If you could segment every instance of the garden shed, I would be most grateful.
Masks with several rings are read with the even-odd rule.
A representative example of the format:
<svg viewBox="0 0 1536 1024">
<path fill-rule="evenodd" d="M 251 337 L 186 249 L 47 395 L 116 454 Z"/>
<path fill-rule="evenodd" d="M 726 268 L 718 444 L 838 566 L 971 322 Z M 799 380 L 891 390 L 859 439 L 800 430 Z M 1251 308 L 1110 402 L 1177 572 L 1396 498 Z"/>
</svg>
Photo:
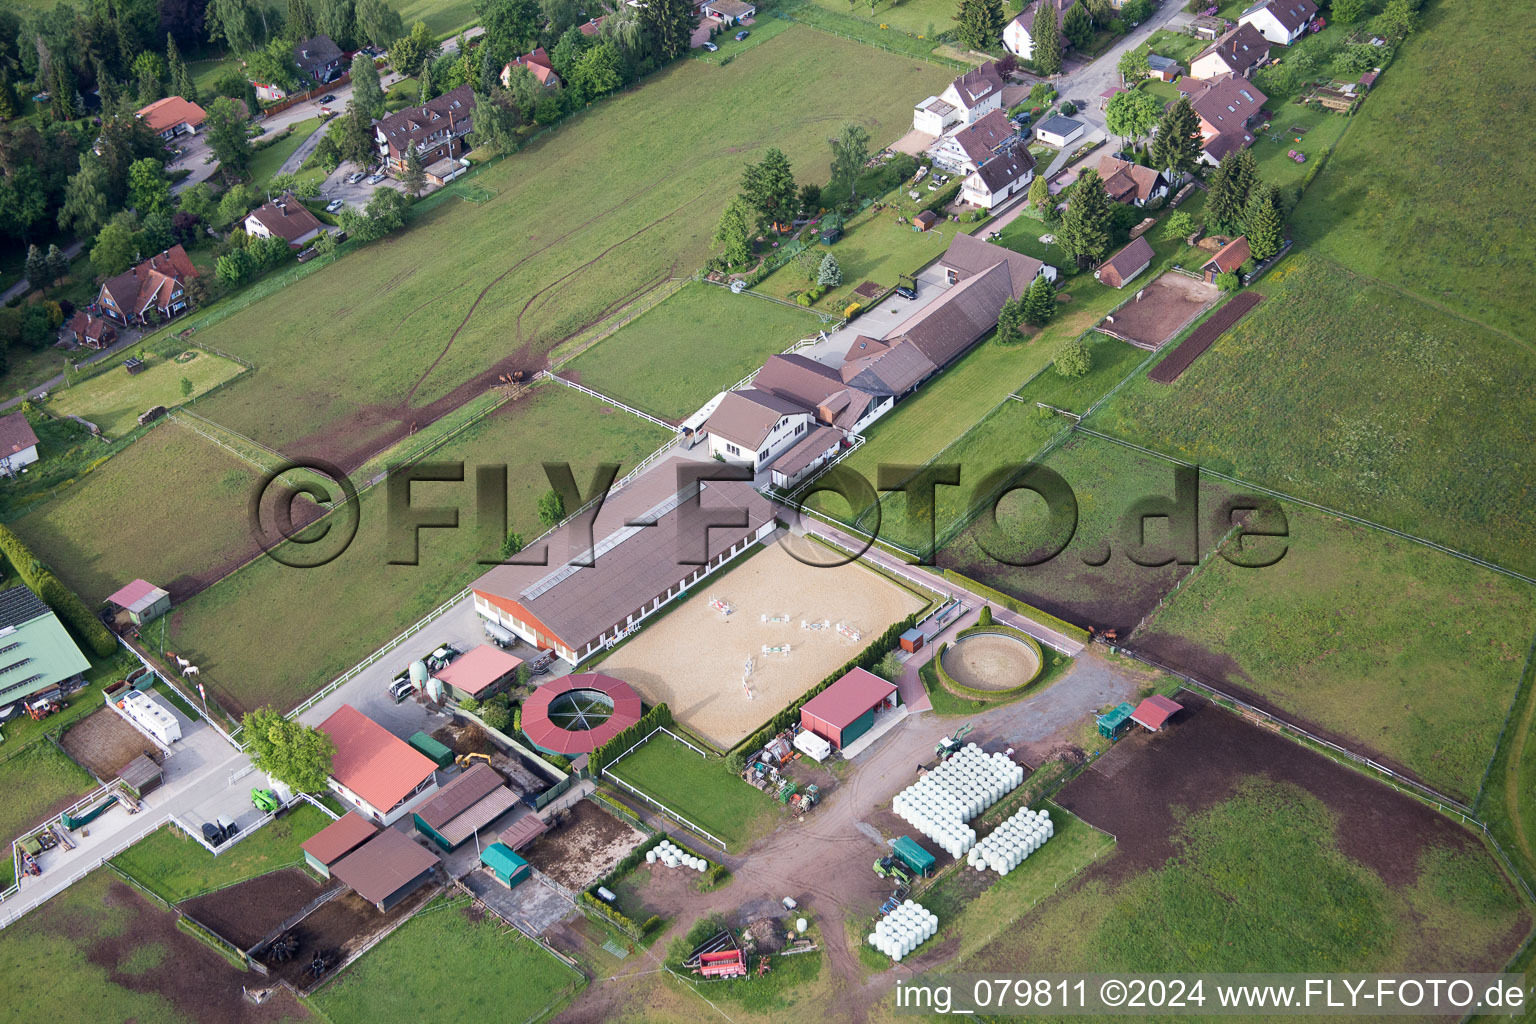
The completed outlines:
<svg viewBox="0 0 1536 1024">
<path fill-rule="evenodd" d="M 1104 714 L 1097 717 L 1097 726 L 1099 734 L 1111 740 L 1117 739 L 1129 726 L 1134 709 L 1132 705 L 1127 702 L 1123 702 Z"/>
<path fill-rule="evenodd" d="M 141 754 L 128 763 L 118 774 L 119 781 L 135 796 L 141 799 L 148 793 L 161 785 L 163 778 L 163 771 L 160 765 L 146 755 Z"/>
<path fill-rule="evenodd" d="M 171 600 L 168 592 L 142 579 L 136 579 L 118 590 L 108 597 L 107 602 L 119 610 L 119 614 L 135 625 L 142 626 L 170 610 Z"/>
<path fill-rule="evenodd" d="M 480 854 L 480 862 L 489 869 L 498 882 L 510 889 L 520 884 L 531 876 L 531 868 L 528 862 L 508 847 L 498 842 L 486 847 Z"/>
</svg>

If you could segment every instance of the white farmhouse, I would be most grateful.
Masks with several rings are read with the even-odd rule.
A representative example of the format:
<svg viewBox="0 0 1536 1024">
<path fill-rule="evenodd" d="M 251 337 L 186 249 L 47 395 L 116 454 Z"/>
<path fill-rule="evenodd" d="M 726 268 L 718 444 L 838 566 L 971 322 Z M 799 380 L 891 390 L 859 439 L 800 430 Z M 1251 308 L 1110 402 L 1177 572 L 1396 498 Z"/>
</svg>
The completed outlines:
<svg viewBox="0 0 1536 1024">
<path fill-rule="evenodd" d="M 1318 13 L 1317 5 L 1311 0 L 1262 0 L 1244 11 L 1239 18 L 1239 25 L 1252 25 L 1271 43 L 1288 46 L 1305 33 Z"/>
</svg>

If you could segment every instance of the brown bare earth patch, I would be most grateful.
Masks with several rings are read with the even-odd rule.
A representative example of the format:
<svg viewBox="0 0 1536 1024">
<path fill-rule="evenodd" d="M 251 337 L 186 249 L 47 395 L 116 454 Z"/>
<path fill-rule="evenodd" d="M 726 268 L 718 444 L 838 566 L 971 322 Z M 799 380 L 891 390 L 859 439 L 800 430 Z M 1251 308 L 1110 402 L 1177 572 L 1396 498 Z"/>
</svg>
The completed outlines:
<svg viewBox="0 0 1536 1024">
<path fill-rule="evenodd" d="M 1337 836 L 1341 852 L 1373 869 L 1390 886 L 1399 889 L 1411 886 L 1418 878 L 1420 855 L 1430 845 L 1476 850 L 1468 833 L 1426 805 L 1183 690 L 1175 697 L 1185 707 L 1156 735 L 1137 728 L 1064 789 L 1057 798 L 1064 807 L 1117 838 L 1116 852 L 1084 876 L 1084 884 L 1097 878 L 1117 881 L 1162 865 L 1178 851 L 1172 840 L 1181 819 L 1231 798 L 1239 781 L 1254 774 L 1298 786 L 1321 800 L 1337 817 Z"/>
<path fill-rule="evenodd" d="M 285 868 L 187 901 L 180 906 L 183 911 L 243 950 L 249 950 L 328 888 L 301 868 Z"/>
<path fill-rule="evenodd" d="M 580 800 L 573 805 L 564 821 L 534 841 L 522 854 L 531 865 L 556 881 L 574 890 L 584 889 L 614 868 L 627 853 L 645 840 L 642 833 L 626 822 L 605 812 L 588 800 Z"/>
<path fill-rule="evenodd" d="M 1156 350 L 1173 337 L 1178 331 L 1219 297 L 1219 291 L 1212 285 L 1170 271 L 1139 288 L 1128 285 L 1125 290 L 1132 293 L 1131 300 L 1105 319 L 1099 327 L 1103 332 L 1149 350 Z"/>
<path fill-rule="evenodd" d="M 373 941 L 395 929 L 442 890 L 429 883 L 386 913 L 382 913 L 354 892 L 348 892 L 327 902 L 289 931 L 298 941 L 296 954 L 289 960 L 269 963 L 271 984 L 284 979 L 305 994 L 320 981 L 331 975 Z M 309 970 L 316 953 L 324 956 L 330 966 L 318 977 Z"/>
<path fill-rule="evenodd" d="M 102 781 L 111 781 L 131 761 L 143 753 L 156 758 L 159 752 L 152 742 L 110 708 L 103 707 L 70 727 L 61 740 L 61 745 L 71 758 Z"/>
</svg>

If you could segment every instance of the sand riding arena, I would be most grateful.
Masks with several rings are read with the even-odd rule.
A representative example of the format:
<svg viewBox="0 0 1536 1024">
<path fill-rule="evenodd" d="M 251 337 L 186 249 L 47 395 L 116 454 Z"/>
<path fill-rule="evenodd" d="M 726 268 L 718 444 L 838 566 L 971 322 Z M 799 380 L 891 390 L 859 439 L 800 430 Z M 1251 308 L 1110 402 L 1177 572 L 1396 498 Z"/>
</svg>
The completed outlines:
<svg viewBox="0 0 1536 1024">
<path fill-rule="evenodd" d="M 649 703 L 667 702 L 676 720 L 721 750 L 732 747 L 778 711 L 851 659 L 884 630 L 925 605 L 919 595 L 856 563 L 830 568 L 807 566 L 773 544 L 726 573 L 701 581 L 685 599 L 596 666 L 596 670 L 631 683 Z"/>
<path fill-rule="evenodd" d="M 1097 326 L 1098 331 L 1148 350 L 1156 350 L 1172 338 L 1218 299 L 1220 292 L 1214 285 L 1170 271 L 1139 288 L 1134 296 Z"/>
<path fill-rule="evenodd" d="M 942 666 L 951 678 L 961 685 L 975 690 L 1003 691 L 1026 685 L 1040 672 L 1041 664 L 1038 654 L 1025 640 L 1000 632 L 980 632 L 961 638 L 945 650 L 942 657 Z"/>
</svg>

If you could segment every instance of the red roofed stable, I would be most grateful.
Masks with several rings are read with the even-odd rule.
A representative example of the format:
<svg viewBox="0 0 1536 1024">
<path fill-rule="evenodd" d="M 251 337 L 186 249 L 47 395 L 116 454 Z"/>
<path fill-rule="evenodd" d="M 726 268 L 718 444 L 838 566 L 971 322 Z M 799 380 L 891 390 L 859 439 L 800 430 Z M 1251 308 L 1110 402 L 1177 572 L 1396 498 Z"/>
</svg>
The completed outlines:
<svg viewBox="0 0 1536 1024">
<path fill-rule="evenodd" d="M 1153 732 L 1157 731 L 1175 714 L 1183 709 L 1182 705 L 1163 695 L 1153 695 L 1140 703 L 1130 717 L 1134 721 Z"/>
<path fill-rule="evenodd" d="M 330 867 L 374 836 L 377 831 L 376 826 L 355 812 L 349 812 L 301 844 L 306 860 L 317 872 L 326 877 L 330 876 Z"/>
<path fill-rule="evenodd" d="M 872 727 L 876 711 L 900 704 L 900 695 L 895 685 L 861 668 L 854 668 L 801 707 L 801 724 L 803 728 L 820 736 L 839 749 L 854 741 Z"/>
<path fill-rule="evenodd" d="M 590 752 L 641 719 L 642 700 L 629 684 L 612 677 L 596 673 L 585 673 L 561 678 L 541 686 L 523 704 L 521 721 L 522 731 L 536 747 L 546 752 L 567 756 Z"/>
<path fill-rule="evenodd" d="M 482 644 L 469 651 L 433 675 L 449 689 L 451 697 L 461 700 L 467 697 L 482 701 L 504 690 L 514 679 L 522 660 L 492 645 Z"/>
<path fill-rule="evenodd" d="M 334 865 L 331 874 L 381 911 L 387 911 L 432 879 L 439 862 L 435 855 L 414 842 L 404 833 L 394 829 L 385 829 L 375 837 Z"/>
<path fill-rule="evenodd" d="M 318 727 L 332 739 L 336 749 L 332 765 L 332 787 L 340 795 L 359 807 L 366 817 L 385 825 L 391 824 L 405 813 L 415 798 L 437 789 L 434 763 L 350 705 L 344 705 Z"/>
<path fill-rule="evenodd" d="M 1208 283 L 1215 283 L 1217 277 L 1223 273 L 1235 273 L 1252 257 L 1246 236 L 1239 236 L 1224 246 L 1203 265 L 1202 270 Z"/>
</svg>

